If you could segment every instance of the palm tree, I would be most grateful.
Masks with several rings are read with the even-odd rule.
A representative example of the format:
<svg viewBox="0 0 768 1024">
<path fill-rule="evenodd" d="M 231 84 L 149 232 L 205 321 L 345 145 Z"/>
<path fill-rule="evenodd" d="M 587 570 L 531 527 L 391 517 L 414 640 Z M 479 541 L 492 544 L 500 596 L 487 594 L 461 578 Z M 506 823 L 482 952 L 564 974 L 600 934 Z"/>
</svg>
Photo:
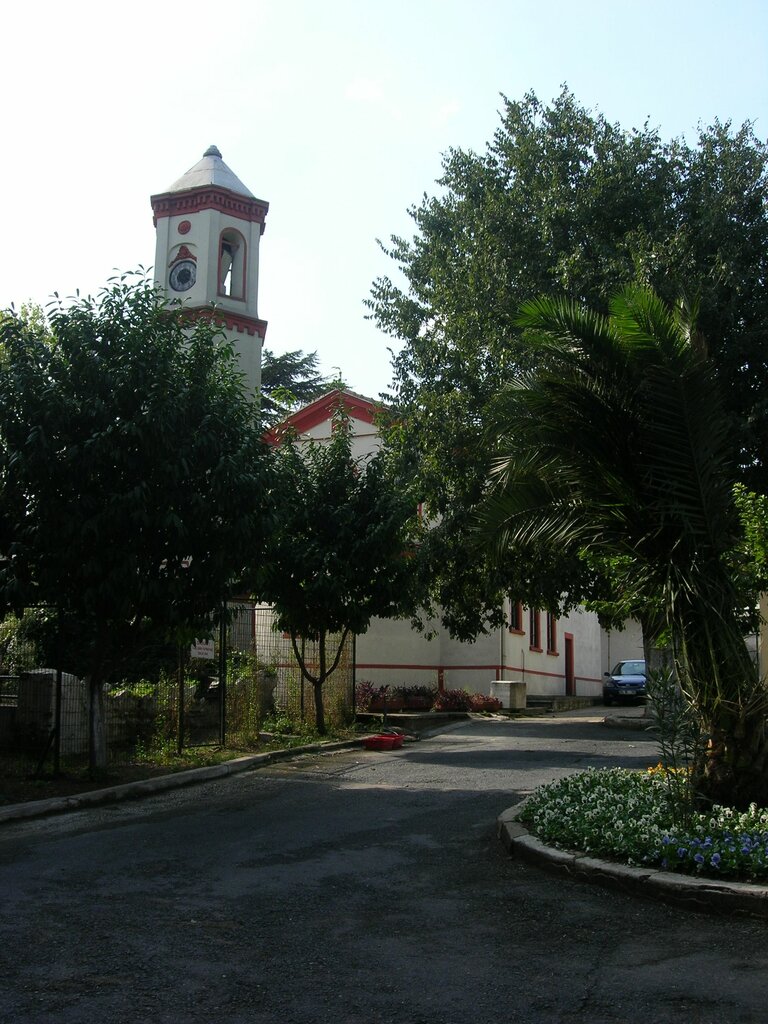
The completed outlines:
<svg viewBox="0 0 768 1024">
<path fill-rule="evenodd" d="M 605 318 L 565 300 L 541 299 L 524 305 L 519 319 L 539 349 L 535 368 L 522 370 L 499 399 L 494 433 L 500 446 L 491 492 L 480 516 L 500 553 L 533 544 L 568 553 L 577 550 L 610 570 L 618 601 L 641 618 L 647 649 L 666 631 L 680 685 L 709 740 L 695 771 L 695 784 L 704 799 L 741 807 L 752 801 L 768 804 L 768 744 L 765 728 L 768 698 L 744 641 L 744 610 L 750 603 L 729 563 L 740 532 L 733 496 L 736 469 L 731 435 L 713 371 L 689 315 L 682 309 L 671 310 L 649 290 L 634 288 L 615 296 Z"/>
</svg>

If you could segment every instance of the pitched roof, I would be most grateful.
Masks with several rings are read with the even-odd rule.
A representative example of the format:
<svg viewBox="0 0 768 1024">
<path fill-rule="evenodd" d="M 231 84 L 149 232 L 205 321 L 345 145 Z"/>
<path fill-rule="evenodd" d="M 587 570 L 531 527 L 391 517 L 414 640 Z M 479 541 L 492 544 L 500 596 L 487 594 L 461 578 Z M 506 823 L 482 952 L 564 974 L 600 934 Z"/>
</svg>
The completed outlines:
<svg viewBox="0 0 768 1024">
<path fill-rule="evenodd" d="M 213 185 L 250 198 L 255 198 L 252 193 L 239 179 L 224 162 L 220 152 L 216 146 L 212 145 L 205 152 L 202 158 L 170 186 L 166 191 L 172 193 Z"/>
<path fill-rule="evenodd" d="M 331 420 L 335 411 L 341 402 L 349 416 L 366 423 L 374 424 L 382 406 L 379 402 L 345 389 L 333 389 L 297 411 L 267 432 L 267 439 L 273 443 L 288 430 L 292 430 L 299 434 L 305 433 L 321 423 Z"/>
</svg>

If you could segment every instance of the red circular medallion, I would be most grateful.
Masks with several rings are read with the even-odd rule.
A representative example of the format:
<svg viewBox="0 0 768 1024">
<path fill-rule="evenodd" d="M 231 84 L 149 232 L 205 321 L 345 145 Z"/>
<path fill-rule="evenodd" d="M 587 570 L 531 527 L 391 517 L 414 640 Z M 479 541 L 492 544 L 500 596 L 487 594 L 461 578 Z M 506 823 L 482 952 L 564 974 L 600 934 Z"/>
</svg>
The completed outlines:
<svg viewBox="0 0 768 1024">
<path fill-rule="evenodd" d="M 191 228 L 191 223 L 188 219 L 183 221 L 178 224 L 178 232 L 183 235 L 188 233 Z"/>
</svg>

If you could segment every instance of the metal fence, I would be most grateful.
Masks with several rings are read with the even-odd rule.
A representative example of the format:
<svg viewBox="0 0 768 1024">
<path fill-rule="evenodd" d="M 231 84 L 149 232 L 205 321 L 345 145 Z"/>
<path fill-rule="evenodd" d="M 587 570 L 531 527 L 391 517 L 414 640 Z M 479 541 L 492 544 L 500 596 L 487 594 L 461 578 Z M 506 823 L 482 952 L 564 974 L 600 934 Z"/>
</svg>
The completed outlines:
<svg viewBox="0 0 768 1024">
<path fill-rule="evenodd" d="M 293 720 L 314 722 L 315 714 L 314 689 L 302 678 L 289 635 L 277 631 L 271 607 L 254 606 L 254 621 L 253 650 L 258 662 L 273 673 L 274 684 L 273 699 L 278 717 L 285 716 Z M 333 724 L 340 725 L 348 722 L 354 713 L 354 637 L 348 636 L 343 646 L 338 667 L 322 688 L 326 718 Z M 319 643 L 303 639 L 299 644 L 302 657 L 310 673 L 317 676 L 320 660 Z M 326 643 L 327 657 L 332 658 L 338 648 L 340 637 L 330 637 Z"/>
<path fill-rule="evenodd" d="M 229 606 L 229 621 L 212 644 L 176 652 L 152 678 L 132 679 L 105 687 L 103 701 L 109 766 L 149 760 L 188 748 L 212 745 L 244 750 L 255 749 L 263 731 L 300 731 L 302 722 L 313 724 L 315 712 L 313 688 L 303 680 L 289 638 L 277 630 L 272 609 L 243 601 Z M 86 766 L 89 752 L 89 695 L 87 682 L 63 670 L 38 664 L 39 652 L 34 643 L 4 643 L 0 632 L 0 771 L 13 774 L 42 774 Z M 327 720 L 333 725 L 351 721 L 354 707 L 354 644 L 347 640 L 338 668 L 323 687 Z M 310 671 L 317 671 L 317 644 L 303 642 L 303 652 Z"/>
</svg>

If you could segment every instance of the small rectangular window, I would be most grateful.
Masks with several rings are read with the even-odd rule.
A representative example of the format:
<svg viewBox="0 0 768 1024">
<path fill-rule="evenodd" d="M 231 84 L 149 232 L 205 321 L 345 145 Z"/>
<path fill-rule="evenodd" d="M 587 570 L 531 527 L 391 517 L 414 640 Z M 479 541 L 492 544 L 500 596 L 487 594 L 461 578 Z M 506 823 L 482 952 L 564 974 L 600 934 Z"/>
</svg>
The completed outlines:
<svg viewBox="0 0 768 1024">
<path fill-rule="evenodd" d="M 521 602 L 513 600 L 510 601 L 509 628 L 510 632 L 520 633 L 524 633 L 523 620 L 523 607 Z"/>
<path fill-rule="evenodd" d="M 529 611 L 529 646 L 531 650 L 541 651 L 541 633 L 540 610 L 532 607 Z"/>
<path fill-rule="evenodd" d="M 548 612 L 546 618 L 546 637 L 547 653 L 552 654 L 557 654 L 557 619 L 553 614 Z"/>
</svg>

